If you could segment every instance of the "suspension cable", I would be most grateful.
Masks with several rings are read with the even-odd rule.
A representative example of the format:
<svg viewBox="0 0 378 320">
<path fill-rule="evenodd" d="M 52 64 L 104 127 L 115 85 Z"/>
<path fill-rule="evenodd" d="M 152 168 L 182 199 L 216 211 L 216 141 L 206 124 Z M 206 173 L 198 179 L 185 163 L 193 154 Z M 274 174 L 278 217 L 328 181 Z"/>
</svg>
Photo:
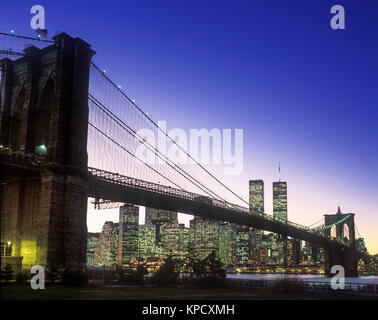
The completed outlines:
<svg viewBox="0 0 378 320">
<path fill-rule="evenodd" d="M 174 185 L 180 189 L 184 191 L 187 191 L 175 183 L 158 171 L 149 165 L 144 162 L 131 152 L 125 148 L 105 133 L 90 122 L 88 122 L 88 124 L 103 135 L 112 142 L 121 148 L 136 159 L 147 166 L 156 173 Z"/>
<path fill-rule="evenodd" d="M 324 218 L 321 218 L 320 220 L 314 223 L 307 227 L 309 227 L 310 228 L 315 225 L 324 220 Z"/>
<path fill-rule="evenodd" d="M 41 42 L 54 43 L 56 42 L 52 40 L 50 40 L 37 38 L 33 38 L 31 37 L 18 35 L 6 33 L 0 32 L 0 35 L 8 36 L 18 38 L 30 40 Z"/>
<path fill-rule="evenodd" d="M 185 178 L 190 182 L 210 196 L 215 197 L 225 202 L 225 200 L 208 188 L 201 183 L 163 154 L 157 149 L 140 136 L 136 131 L 131 128 L 111 111 L 94 97 L 93 95 L 89 94 L 89 99 L 102 111 L 107 115 L 120 126 L 124 130 L 134 137 L 137 137 L 140 142 L 147 146 L 150 151 L 153 151 L 156 156 L 157 156 L 167 164 L 173 169 Z M 168 163 L 169 160 L 172 163 Z M 164 157 L 165 159 L 161 158 Z M 178 168 L 179 170 L 175 169 Z M 187 176 L 183 175 L 186 174 Z M 205 188 L 206 190 L 202 189 Z"/>
<path fill-rule="evenodd" d="M 178 144 L 163 130 L 153 121 L 141 108 L 137 106 L 135 102 L 131 99 L 106 75 L 105 75 L 95 63 L 91 62 L 91 63 L 94 67 L 98 71 L 102 74 L 104 78 L 108 80 L 121 94 L 123 96 L 145 117 L 159 130 L 172 142 L 181 150 L 193 161 L 209 175 L 231 193 L 239 199 L 248 205 L 250 204 L 229 188 L 217 178 L 212 174 L 195 159 L 185 150 Z"/>
</svg>

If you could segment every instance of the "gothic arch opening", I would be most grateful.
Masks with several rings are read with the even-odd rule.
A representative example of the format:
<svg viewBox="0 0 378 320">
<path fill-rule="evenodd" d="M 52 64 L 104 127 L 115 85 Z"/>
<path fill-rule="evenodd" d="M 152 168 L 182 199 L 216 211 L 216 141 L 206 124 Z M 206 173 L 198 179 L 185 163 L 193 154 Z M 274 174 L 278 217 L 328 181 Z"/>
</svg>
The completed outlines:
<svg viewBox="0 0 378 320">
<path fill-rule="evenodd" d="M 337 237 L 336 226 L 337 225 L 333 225 L 330 230 L 330 234 L 331 238 L 335 238 Z"/>
<path fill-rule="evenodd" d="M 349 227 L 347 223 L 344 223 L 342 230 L 343 232 L 343 239 L 351 240 L 350 239 Z"/>
<path fill-rule="evenodd" d="M 55 84 L 54 80 L 50 77 L 47 81 L 43 89 L 38 102 L 36 116 L 35 147 L 44 146 L 48 149 L 50 132 L 51 113 L 54 96 L 55 90 Z"/>
</svg>

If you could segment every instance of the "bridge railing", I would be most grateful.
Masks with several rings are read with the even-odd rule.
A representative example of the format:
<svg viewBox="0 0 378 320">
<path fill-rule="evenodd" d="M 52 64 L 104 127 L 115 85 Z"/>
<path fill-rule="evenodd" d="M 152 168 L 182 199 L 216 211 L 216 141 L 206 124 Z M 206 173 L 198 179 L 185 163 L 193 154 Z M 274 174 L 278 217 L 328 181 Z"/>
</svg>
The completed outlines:
<svg viewBox="0 0 378 320">
<path fill-rule="evenodd" d="M 34 168 L 42 165 L 45 163 L 46 157 L 42 155 L 39 155 L 35 153 L 22 150 L 13 150 L 10 146 L 0 145 L 0 162 L 13 166 L 25 168 Z"/>
<path fill-rule="evenodd" d="M 166 186 L 147 181 L 126 176 L 120 174 L 98 169 L 89 167 L 88 169 L 89 173 L 103 180 L 118 184 L 146 190 L 146 189 L 155 192 L 170 195 L 178 198 L 207 203 L 218 207 L 227 208 L 242 212 L 248 212 L 248 209 L 225 201 L 222 201 L 198 194 L 190 192 L 180 189 L 169 186 Z"/>
<path fill-rule="evenodd" d="M 313 280 L 300 280 L 300 284 L 303 284 L 303 289 L 307 291 L 318 292 L 324 292 L 344 294 L 378 295 L 378 284 L 345 282 L 343 289 L 333 289 L 330 282 L 319 281 Z M 233 287 L 250 288 L 274 288 L 276 283 L 281 279 L 274 280 L 270 279 L 228 279 L 229 284 Z"/>
</svg>

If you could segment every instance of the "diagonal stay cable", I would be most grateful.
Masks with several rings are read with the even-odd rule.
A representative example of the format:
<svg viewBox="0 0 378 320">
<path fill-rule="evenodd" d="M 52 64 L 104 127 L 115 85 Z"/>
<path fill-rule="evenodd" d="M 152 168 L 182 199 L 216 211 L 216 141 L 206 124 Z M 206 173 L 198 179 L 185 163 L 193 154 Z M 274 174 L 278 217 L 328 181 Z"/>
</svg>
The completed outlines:
<svg viewBox="0 0 378 320">
<path fill-rule="evenodd" d="M 138 141 L 144 144 L 151 151 L 158 157 L 171 167 L 173 169 L 190 182 L 210 196 L 217 198 L 222 201 L 226 201 L 218 195 L 195 178 L 183 169 L 162 153 L 155 147 L 153 146 L 136 132 L 136 131 L 129 126 L 121 119 L 117 116 L 108 108 L 99 101 L 93 95 L 89 94 L 89 99 L 103 112 L 107 115 L 114 121 L 123 129 L 135 138 L 138 138 Z"/>
<path fill-rule="evenodd" d="M 159 130 L 171 141 L 181 150 L 193 161 L 209 175 L 227 190 L 239 199 L 248 205 L 250 204 L 229 188 L 216 177 L 211 173 L 204 167 L 185 150 L 178 144 L 163 130 L 139 107 L 117 86 L 116 85 L 107 75 L 105 75 L 95 63 L 91 62 L 91 63 L 98 72 L 114 86 L 121 94 L 123 96 L 145 117 Z"/>
<path fill-rule="evenodd" d="M 307 227 L 309 227 L 309 228 L 313 227 L 313 226 L 318 224 L 318 223 L 323 221 L 324 219 L 325 218 L 321 218 L 320 220 L 314 223 Z"/>
<path fill-rule="evenodd" d="M 156 173 L 174 185 L 180 189 L 184 191 L 187 191 L 175 183 L 155 169 L 149 165 L 144 162 L 136 156 L 131 152 L 125 148 L 98 128 L 93 124 L 90 122 L 88 122 L 88 124 L 103 135 L 112 142 L 121 148 L 139 161 L 143 164 L 144 164 Z"/>
</svg>

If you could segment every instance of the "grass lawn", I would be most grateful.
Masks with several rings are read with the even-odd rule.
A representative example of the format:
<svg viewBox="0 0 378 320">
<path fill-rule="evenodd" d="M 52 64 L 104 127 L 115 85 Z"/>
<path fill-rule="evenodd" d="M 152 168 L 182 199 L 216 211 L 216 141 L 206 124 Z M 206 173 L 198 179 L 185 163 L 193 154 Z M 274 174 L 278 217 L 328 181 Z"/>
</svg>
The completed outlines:
<svg viewBox="0 0 378 320">
<path fill-rule="evenodd" d="M 32 290 L 29 284 L 17 284 L 1 285 L 1 297 L 5 300 L 62 300 L 66 299 L 73 300 L 206 300 L 210 299 L 251 300 L 273 300 L 281 299 L 288 300 L 292 299 L 297 300 L 348 299 L 377 299 L 377 297 L 324 293 L 281 293 L 267 289 L 206 289 L 157 288 L 153 287 L 129 287 L 109 286 L 87 287 L 66 287 L 58 285 L 46 284 L 46 290 Z"/>
</svg>

